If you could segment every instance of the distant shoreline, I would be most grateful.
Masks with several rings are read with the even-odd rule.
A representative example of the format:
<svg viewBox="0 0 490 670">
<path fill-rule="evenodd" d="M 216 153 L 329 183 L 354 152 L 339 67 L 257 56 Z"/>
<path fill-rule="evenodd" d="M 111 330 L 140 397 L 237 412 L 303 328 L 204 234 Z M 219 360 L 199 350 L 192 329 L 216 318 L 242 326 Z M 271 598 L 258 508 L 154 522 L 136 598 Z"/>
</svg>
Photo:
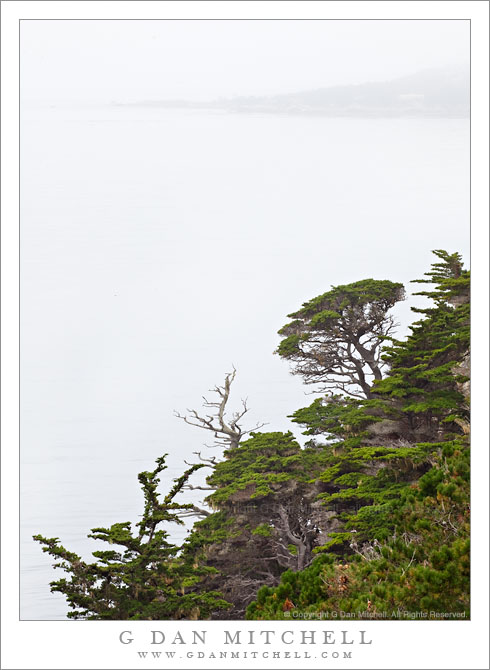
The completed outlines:
<svg viewBox="0 0 490 670">
<path fill-rule="evenodd" d="M 221 111 L 235 113 L 249 113 L 355 118 L 468 118 L 470 114 L 469 77 L 469 67 L 463 65 L 439 69 L 427 70 L 388 81 L 339 86 L 333 86 L 276 95 L 240 96 L 202 101 L 179 99 L 150 100 L 128 103 L 113 103 L 118 105 L 156 108 Z"/>
<path fill-rule="evenodd" d="M 452 110 L 404 109 L 400 110 L 392 109 L 278 109 L 254 107 L 250 108 L 233 108 L 221 107 L 210 104 L 175 104 L 174 102 L 156 101 L 152 102 L 111 103 L 112 107 L 155 109 L 168 110 L 174 110 L 218 112 L 228 114 L 282 116 L 331 118 L 388 118 L 439 119 L 443 118 L 454 119 L 469 119 L 470 115 L 469 110 Z"/>
</svg>

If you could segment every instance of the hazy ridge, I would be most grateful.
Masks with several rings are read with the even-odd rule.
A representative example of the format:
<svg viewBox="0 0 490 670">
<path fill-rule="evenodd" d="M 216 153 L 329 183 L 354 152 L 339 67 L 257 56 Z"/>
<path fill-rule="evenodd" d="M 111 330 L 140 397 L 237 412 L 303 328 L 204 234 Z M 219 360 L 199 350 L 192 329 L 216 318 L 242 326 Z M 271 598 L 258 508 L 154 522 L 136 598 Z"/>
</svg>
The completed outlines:
<svg viewBox="0 0 490 670">
<path fill-rule="evenodd" d="M 199 102 L 187 100 L 153 100 L 129 103 L 131 105 L 150 107 L 222 110 L 233 113 L 257 113 L 359 117 L 431 117 L 464 118 L 469 116 L 470 108 L 470 77 L 469 66 L 462 66 L 425 70 L 406 76 L 383 82 L 372 82 L 354 85 L 334 86 L 270 96 L 244 96 L 212 100 L 207 102 Z"/>
</svg>

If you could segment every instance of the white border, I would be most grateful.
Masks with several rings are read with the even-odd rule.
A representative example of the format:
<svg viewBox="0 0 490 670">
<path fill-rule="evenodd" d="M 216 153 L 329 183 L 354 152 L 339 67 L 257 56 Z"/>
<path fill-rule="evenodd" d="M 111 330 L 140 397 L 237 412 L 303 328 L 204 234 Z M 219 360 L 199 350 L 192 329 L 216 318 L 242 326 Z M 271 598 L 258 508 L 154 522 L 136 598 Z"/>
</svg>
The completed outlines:
<svg viewBox="0 0 490 670">
<path fill-rule="evenodd" d="M 139 640 L 148 639 L 146 632 L 152 629 L 191 631 L 208 630 L 207 653 L 215 645 L 221 648 L 223 630 L 285 630 L 293 627 L 282 622 L 147 622 L 19 622 L 18 617 L 18 317 L 18 19 L 41 18 L 149 18 L 242 18 L 471 19 L 472 41 L 472 170 L 473 362 L 473 367 L 472 552 L 472 622 L 409 622 L 295 623 L 294 629 L 319 630 L 366 630 L 374 643 L 368 647 L 353 646 L 352 661 L 264 659 L 233 661 L 233 667 L 242 668 L 269 666 L 275 668 L 303 667 L 356 668 L 488 668 L 486 640 L 488 633 L 488 390 L 488 182 L 488 22 L 489 6 L 486 1 L 387 2 L 261 1 L 234 2 L 86 1 L 28 2 L 5 0 L 1 4 L 2 22 L 2 339 L 2 474 L 3 530 L 2 557 L 3 669 L 74 668 L 125 668 L 154 667 L 193 668 L 230 667 L 230 662 L 178 658 L 174 661 L 137 659 L 134 645 L 123 646 L 117 641 L 121 631 L 131 629 Z M 270 646 L 245 647 L 241 650 L 269 651 Z M 199 648 L 189 646 L 176 649 L 180 655 Z M 315 646 L 310 653 L 320 655 L 324 647 Z M 286 645 L 274 649 L 291 650 Z M 309 647 L 293 647 L 301 652 Z"/>
</svg>

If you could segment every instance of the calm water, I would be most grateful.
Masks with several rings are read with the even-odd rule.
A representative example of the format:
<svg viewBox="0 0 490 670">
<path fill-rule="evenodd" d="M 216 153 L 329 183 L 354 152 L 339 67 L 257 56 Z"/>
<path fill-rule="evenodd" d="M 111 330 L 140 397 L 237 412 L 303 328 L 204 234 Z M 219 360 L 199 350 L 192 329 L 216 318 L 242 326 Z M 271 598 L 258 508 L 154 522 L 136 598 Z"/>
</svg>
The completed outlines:
<svg viewBox="0 0 490 670">
<path fill-rule="evenodd" d="M 334 285 L 368 277 L 407 282 L 429 269 L 432 248 L 469 251 L 469 123 L 464 120 L 363 120 L 234 115 L 106 107 L 77 109 L 24 107 L 22 122 L 21 180 L 21 619 L 63 619 L 67 610 L 63 598 L 49 593 L 49 580 L 62 577 L 31 537 L 35 533 L 60 537 L 64 546 L 87 557 L 99 546 L 85 537 L 91 527 L 137 519 L 143 505 L 136 473 L 151 468 L 157 456 L 170 453 L 164 483 L 181 473 L 184 464 L 208 437 L 174 418 L 173 410 L 200 406 L 201 395 L 222 379 L 233 363 L 238 371 L 234 400 L 249 396 L 250 422 L 268 421 L 270 430 L 289 430 L 288 414 L 311 401 L 299 379 L 289 376 L 287 364 L 271 354 L 279 342 L 275 332 L 301 303 Z M 396 311 L 403 329 L 411 320 L 407 302 Z M 187 530 L 178 528 L 172 535 L 181 540 Z"/>
</svg>

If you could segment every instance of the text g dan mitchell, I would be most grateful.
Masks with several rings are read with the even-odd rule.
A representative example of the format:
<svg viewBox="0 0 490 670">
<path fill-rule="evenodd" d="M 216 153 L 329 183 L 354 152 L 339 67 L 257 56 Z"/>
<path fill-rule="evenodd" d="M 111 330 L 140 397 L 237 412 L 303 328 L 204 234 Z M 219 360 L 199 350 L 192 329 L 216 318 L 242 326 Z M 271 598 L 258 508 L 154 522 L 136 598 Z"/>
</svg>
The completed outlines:
<svg viewBox="0 0 490 670">
<path fill-rule="evenodd" d="M 369 645 L 373 643 L 365 630 L 353 631 L 342 630 L 338 631 L 328 630 L 287 630 L 283 631 L 267 630 L 237 630 L 233 631 L 223 630 L 219 642 L 225 646 L 249 646 L 257 644 L 265 645 Z M 170 634 L 160 630 L 152 630 L 145 633 L 145 639 L 138 637 L 130 630 L 123 630 L 119 636 L 119 640 L 122 644 L 129 645 L 136 641 L 140 644 L 144 643 L 152 645 L 207 645 L 207 630 L 178 631 L 174 631 Z M 214 645 L 219 641 L 213 639 Z"/>
</svg>

